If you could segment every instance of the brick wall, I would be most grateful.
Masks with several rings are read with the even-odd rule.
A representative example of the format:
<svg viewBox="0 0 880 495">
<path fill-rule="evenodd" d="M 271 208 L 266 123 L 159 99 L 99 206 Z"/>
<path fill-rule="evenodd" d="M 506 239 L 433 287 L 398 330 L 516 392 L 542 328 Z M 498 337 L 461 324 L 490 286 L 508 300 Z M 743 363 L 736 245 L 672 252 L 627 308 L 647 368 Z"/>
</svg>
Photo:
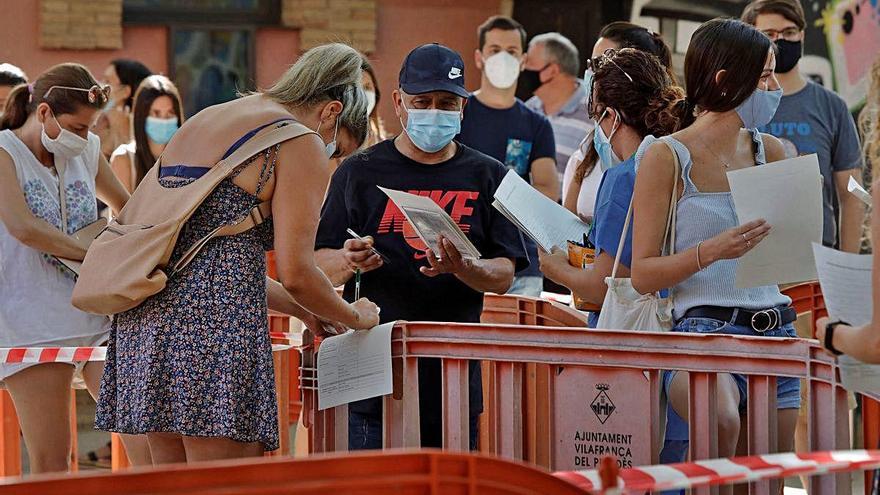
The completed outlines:
<svg viewBox="0 0 880 495">
<path fill-rule="evenodd" d="M 40 0 L 40 28 L 39 43 L 41 48 L 60 49 L 117 49 L 122 48 L 122 0 Z"/>
<path fill-rule="evenodd" d="M 376 51 L 377 27 L 377 0 L 282 0 L 282 23 L 288 27 L 299 28 L 301 32 L 301 49 L 305 50 L 324 43 L 340 41 L 349 43 L 366 54 Z"/>
</svg>

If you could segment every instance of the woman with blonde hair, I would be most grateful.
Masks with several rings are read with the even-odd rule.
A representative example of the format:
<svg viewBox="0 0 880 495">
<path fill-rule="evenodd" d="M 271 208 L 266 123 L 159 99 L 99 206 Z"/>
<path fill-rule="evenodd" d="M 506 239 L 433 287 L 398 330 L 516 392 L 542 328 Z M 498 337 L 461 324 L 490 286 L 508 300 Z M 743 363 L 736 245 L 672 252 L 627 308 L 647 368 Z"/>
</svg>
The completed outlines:
<svg viewBox="0 0 880 495">
<path fill-rule="evenodd" d="M 270 89 L 202 110 L 178 129 L 164 150 L 158 175 L 161 186 L 173 188 L 191 183 L 250 140 L 285 125 L 299 124 L 315 131 L 262 150 L 243 163 L 202 202 L 188 220 L 170 260 L 174 264 L 193 243 L 219 226 L 235 221 L 259 203 L 271 200 L 271 219 L 248 231 L 211 240 L 184 270 L 169 279 L 165 288 L 133 309 L 117 314 L 112 325 L 96 421 L 97 428 L 108 431 L 147 435 L 154 464 L 187 462 L 255 456 L 278 448 L 278 421 L 267 307 L 297 317 L 316 330 L 321 319 L 356 329 L 370 328 L 379 323 L 378 308 L 365 298 L 350 304 L 340 297 L 314 260 L 314 245 L 320 210 L 330 175 L 328 159 L 346 155 L 359 148 L 367 136 L 367 99 L 361 87 L 363 57 L 345 44 L 329 44 L 308 50 Z M 279 284 L 266 278 L 265 252 L 275 247 Z"/>
<path fill-rule="evenodd" d="M 872 322 L 859 328 L 840 321 L 833 321 L 829 318 L 820 318 L 817 322 L 817 338 L 832 353 L 849 355 L 863 362 L 880 364 L 880 278 L 880 267 L 876 253 L 873 259 L 873 305 L 874 309 Z M 871 228 L 871 240 L 873 246 L 880 246 L 880 210 L 880 197 L 877 193 L 877 185 L 880 180 L 880 56 L 873 64 L 869 77 L 869 87 L 866 97 L 866 103 L 859 117 L 859 123 L 863 136 L 863 147 L 866 161 L 871 167 L 873 185 L 872 189 L 873 197 Z"/>
</svg>

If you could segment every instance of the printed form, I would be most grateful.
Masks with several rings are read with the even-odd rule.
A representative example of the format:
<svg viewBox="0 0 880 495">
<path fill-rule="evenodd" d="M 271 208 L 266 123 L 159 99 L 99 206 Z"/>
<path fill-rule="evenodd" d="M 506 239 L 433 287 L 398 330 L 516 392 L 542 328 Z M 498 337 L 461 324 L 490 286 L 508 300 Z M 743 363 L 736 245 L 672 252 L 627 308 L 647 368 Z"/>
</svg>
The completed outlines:
<svg viewBox="0 0 880 495">
<path fill-rule="evenodd" d="M 395 322 L 390 322 L 361 332 L 352 330 L 344 334 L 323 339 L 319 349 L 317 359 L 318 404 L 321 410 L 356 401 L 392 393 L 391 333 Z"/>
<path fill-rule="evenodd" d="M 819 280 L 827 309 L 831 318 L 845 321 L 855 326 L 860 326 L 870 323 L 872 316 L 872 256 L 855 254 L 838 251 L 815 243 L 813 248 Z M 871 365 L 863 363 L 847 355 L 838 356 L 841 373 L 841 380 L 844 387 L 851 391 L 880 392 L 880 365 Z"/>
<path fill-rule="evenodd" d="M 562 206 L 548 198 L 521 178 L 515 171 L 510 169 L 495 192 L 493 206 L 533 240 L 546 252 L 551 252 L 554 246 L 566 250 L 568 241 L 580 242 L 589 230 L 589 226 L 574 214 Z"/>
<path fill-rule="evenodd" d="M 741 224 L 761 218 L 765 219 L 771 227 L 769 235 L 755 247 L 737 260 L 735 287 L 744 288 L 802 282 L 816 279 L 816 270 L 811 246 L 813 242 L 821 242 L 823 229 L 822 182 L 816 154 L 799 157 L 728 172 L 727 176 L 738 219 Z"/>
</svg>

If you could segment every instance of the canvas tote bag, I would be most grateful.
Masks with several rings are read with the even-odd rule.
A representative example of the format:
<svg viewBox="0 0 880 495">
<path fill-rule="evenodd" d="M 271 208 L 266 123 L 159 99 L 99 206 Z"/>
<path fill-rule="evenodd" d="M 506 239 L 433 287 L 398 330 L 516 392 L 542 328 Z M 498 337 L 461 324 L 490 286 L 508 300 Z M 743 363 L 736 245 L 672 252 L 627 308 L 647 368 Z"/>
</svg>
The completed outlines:
<svg viewBox="0 0 880 495">
<path fill-rule="evenodd" d="M 123 209 L 91 243 L 79 272 L 79 276 L 73 292 L 72 305 L 89 313 L 109 315 L 119 313 L 137 306 L 147 298 L 161 291 L 165 286 L 169 277 L 186 266 L 210 240 L 216 237 L 235 235 L 260 224 L 271 215 L 271 201 L 265 201 L 253 207 L 235 222 L 218 227 L 192 245 L 173 266 L 169 266 L 170 258 L 182 229 L 189 218 L 212 191 L 238 167 L 260 152 L 286 141 L 315 132 L 301 124 L 291 121 L 291 124 L 272 129 L 248 141 L 229 156 L 221 160 L 200 178 L 182 187 L 166 188 L 159 183 L 160 158 L 148 172 Z"/>
<path fill-rule="evenodd" d="M 658 293 L 641 294 L 634 289 L 630 278 L 620 278 L 616 277 L 624 244 L 631 220 L 633 206 L 631 198 L 611 275 L 605 279 L 608 289 L 599 316 L 596 327 L 602 329 L 650 331 L 669 331 L 673 326 L 673 301 L 671 291 L 665 299 Z M 674 182 L 664 236 L 662 251 L 673 254 L 675 249 L 675 233 L 678 192 L 678 182 L 680 175 L 680 165 L 678 155 L 669 143 L 663 140 L 672 152 L 674 159 Z"/>
</svg>

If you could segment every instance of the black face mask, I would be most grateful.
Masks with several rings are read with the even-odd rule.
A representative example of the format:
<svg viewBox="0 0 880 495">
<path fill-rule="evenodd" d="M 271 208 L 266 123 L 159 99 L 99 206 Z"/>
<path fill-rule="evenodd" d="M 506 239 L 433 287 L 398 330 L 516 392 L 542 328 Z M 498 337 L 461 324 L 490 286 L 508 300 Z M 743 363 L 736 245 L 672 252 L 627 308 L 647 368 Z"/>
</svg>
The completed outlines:
<svg viewBox="0 0 880 495">
<path fill-rule="evenodd" d="M 775 42 L 777 47 L 777 55 L 776 59 L 777 63 L 775 72 L 783 74 L 789 72 L 797 65 L 802 54 L 802 41 L 794 42 L 780 39 Z"/>
<path fill-rule="evenodd" d="M 537 89 L 543 85 L 540 78 L 540 73 L 548 67 L 546 65 L 544 68 L 537 70 L 526 69 L 522 71 L 518 79 L 517 94 L 519 96 L 524 100 L 533 95 Z"/>
</svg>

